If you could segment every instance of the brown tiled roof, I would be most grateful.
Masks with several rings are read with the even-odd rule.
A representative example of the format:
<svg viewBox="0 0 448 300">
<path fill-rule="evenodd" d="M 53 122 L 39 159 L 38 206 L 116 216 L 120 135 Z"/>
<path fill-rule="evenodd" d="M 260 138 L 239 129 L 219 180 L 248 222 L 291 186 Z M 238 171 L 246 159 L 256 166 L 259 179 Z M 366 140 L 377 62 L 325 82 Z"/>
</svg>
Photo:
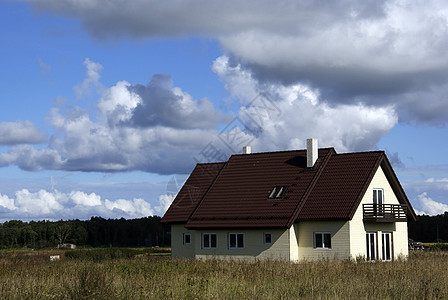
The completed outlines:
<svg viewBox="0 0 448 300">
<path fill-rule="evenodd" d="M 209 163 L 207 164 L 197 164 L 195 168 L 181 189 L 162 219 L 162 222 L 173 223 L 186 223 L 193 211 L 221 170 L 226 163 Z"/>
<path fill-rule="evenodd" d="M 368 152 L 333 155 L 327 164 L 312 192 L 298 215 L 298 219 L 351 219 L 360 202 L 383 157 L 383 152 Z"/>
<path fill-rule="evenodd" d="M 198 164 L 161 221 L 170 223 L 179 222 L 186 223 L 186 228 L 237 228 L 290 227 L 296 220 L 325 219 L 351 219 L 378 167 L 382 167 L 400 201 L 411 206 L 383 151 L 342 154 L 336 154 L 333 148 L 319 149 L 319 159 L 313 168 L 306 168 L 306 150 L 288 151 L 234 155 L 225 163 L 209 164 Z M 269 194 L 275 186 L 288 186 L 281 200 L 268 199 Z M 415 212 L 410 208 L 410 215 L 415 219 Z M 204 175 L 208 168 L 214 170 Z"/>
</svg>

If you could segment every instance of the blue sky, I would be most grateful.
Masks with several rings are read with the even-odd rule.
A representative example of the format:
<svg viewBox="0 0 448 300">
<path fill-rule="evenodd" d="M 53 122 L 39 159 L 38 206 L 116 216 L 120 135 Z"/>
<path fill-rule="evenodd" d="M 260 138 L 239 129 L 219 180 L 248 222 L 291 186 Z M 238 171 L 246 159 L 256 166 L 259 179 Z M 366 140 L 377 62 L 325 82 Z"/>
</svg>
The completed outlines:
<svg viewBox="0 0 448 300">
<path fill-rule="evenodd" d="M 221 159 L 239 151 L 244 142 L 250 144 L 255 152 L 303 148 L 307 137 L 318 137 L 320 146 L 335 147 L 338 152 L 385 150 L 417 212 L 434 215 L 448 210 L 448 163 L 445 153 L 448 145 L 448 50 L 448 6 L 442 1 L 428 1 L 424 7 L 411 1 L 347 1 L 343 3 L 308 4 L 304 2 L 236 1 L 227 2 L 190 0 L 183 2 L 149 1 L 113 1 L 105 4 L 100 1 L 31 0 L 0 2 L 1 81 L 0 122 L 0 220 L 17 219 L 25 220 L 87 218 L 97 215 L 107 218 L 131 218 L 164 213 L 179 185 L 196 163 Z"/>
</svg>

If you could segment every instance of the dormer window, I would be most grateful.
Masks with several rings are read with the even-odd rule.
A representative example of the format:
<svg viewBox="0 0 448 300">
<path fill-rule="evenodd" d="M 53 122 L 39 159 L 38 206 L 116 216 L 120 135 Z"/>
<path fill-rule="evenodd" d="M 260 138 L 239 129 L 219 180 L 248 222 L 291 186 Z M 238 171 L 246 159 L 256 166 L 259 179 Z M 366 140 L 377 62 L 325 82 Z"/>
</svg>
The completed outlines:
<svg viewBox="0 0 448 300">
<path fill-rule="evenodd" d="M 281 199 L 287 189 L 287 186 L 275 186 L 271 191 L 268 196 L 268 199 Z"/>
</svg>

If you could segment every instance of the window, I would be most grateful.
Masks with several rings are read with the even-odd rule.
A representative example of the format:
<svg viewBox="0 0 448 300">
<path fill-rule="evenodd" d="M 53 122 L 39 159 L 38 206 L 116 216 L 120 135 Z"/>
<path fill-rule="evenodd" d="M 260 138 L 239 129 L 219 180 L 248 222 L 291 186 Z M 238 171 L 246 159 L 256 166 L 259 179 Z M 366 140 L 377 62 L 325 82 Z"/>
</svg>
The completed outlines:
<svg viewBox="0 0 448 300">
<path fill-rule="evenodd" d="M 271 244 L 272 242 L 272 240 L 271 233 L 264 233 L 264 244 Z"/>
<path fill-rule="evenodd" d="M 374 232 L 370 232 L 366 233 L 366 252 L 367 260 L 369 261 L 376 260 L 377 258 L 377 248 L 376 233 Z"/>
<path fill-rule="evenodd" d="M 376 204 L 383 204 L 383 190 L 381 189 L 373 189 L 373 203 Z"/>
<path fill-rule="evenodd" d="M 202 235 L 202 249 L 215 249 L 217 246 L 217 235 L 214 233 L 205 233 L 203 234 Z"/>
<path fill-rule="evenodd" d="M 242 233 L 229 233 L 229 249 L 243 249 L 244 247 L 244 234 Z"/>
<path fill-rule="evenodd" d="M 191 243 L 191 234 L 189 233 L 184 233 L 183 236 L 183 244 L 186 245 L 190 245 Z"/>
<path fill-rule="evenodd" d="M 268 196 L 268 199 L 281 199 L 283 195 L 287 189 L 289 187 L 285 186 L 275 186 L 271 191 Z"/>
<path fill-rule="evenodd" d="M 318 248 L 331 249 L 331 233 L 315 232 L 314 235 L 314 248 Z"/>
<path fill-rule="evenodd" d="M 382 259 L 385 261 L 391 261 L 393 256 L 392 251 L 392 233 L 390 232 L 383 232 L 382 235 Z"/>
<path fill-rule="evenodd" d="M 383 190 L 381 189 L 373 189 L 373 196 L 374 210 L 375 216 L 380 217 L 382 217 L 384 214 L 383 205 Z"/>
</svg>

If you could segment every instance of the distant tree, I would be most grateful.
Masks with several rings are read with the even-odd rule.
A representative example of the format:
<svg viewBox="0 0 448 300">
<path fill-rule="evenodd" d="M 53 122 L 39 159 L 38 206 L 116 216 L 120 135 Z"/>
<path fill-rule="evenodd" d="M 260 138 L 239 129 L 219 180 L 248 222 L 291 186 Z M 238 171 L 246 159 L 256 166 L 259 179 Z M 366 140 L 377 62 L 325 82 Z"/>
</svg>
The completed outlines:
<svg viewBox="0 0 448 300">
<path fill-rule="evenodd" d="M 64 244 L 71 233 L 71 226 L 63 221 L 59 221 L 55 228 L 55 234 L 59 245 L 60 245 Z"/>
</svg>

